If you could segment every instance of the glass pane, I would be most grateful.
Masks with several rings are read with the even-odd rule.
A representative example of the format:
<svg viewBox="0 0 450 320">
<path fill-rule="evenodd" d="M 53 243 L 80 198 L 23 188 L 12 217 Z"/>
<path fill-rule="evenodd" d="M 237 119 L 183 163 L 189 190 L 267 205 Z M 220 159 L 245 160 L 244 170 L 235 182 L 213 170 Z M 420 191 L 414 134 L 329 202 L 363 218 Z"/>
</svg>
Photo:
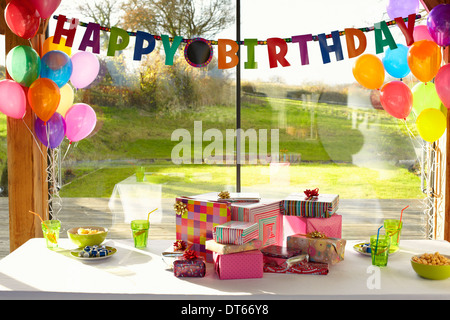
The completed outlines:
<svg viewBox="0 0 450 320">
<path fill-rule="evenodd" d="M 420 149 L 415 148 L 418 137 L 411 136 L 410 131 L 415 131 L 414 115 L 408 117 L 406 123 L 387 114 L 380 105 L 378 91 L 366 89 L 357 83 L 352 73 L 352 67 L 356 58 L 348 58 L 345 37 L 340 36 L 344 57 L 338 62 L 335 53 L 331 51 L 329 64 L 324 62 L 318 41 L 311 41 L 307 43 L 309 64 L 302 65 L 298 43 L 288 43 L 288 50 L 285 58 L 290 65 L 285 67 L 279 63 L 272 69 L 269 64 L 268 44 L 255 46 L 255 60 L 258 65 L 257 69 L 243 68 L 242 77 L 242 127 L 246 130 L 273 130 L 275 135 L 267 144 L 267 150 L 279 155 L 280 162 L 248 164 L 242 168 L 242 191 L 257 191 L 265 197 L 282 199 L 293 193 L 302 194 L 307 189 L 319 188 L 319 194 L 338 194 L 340 199 L 338 213 L 343 219 L 342 238 L 367 240 L 370 235 L 375 234 L 385 218 L 400 218 L 401 210 L 409 205 L 403 214 L 404 228 L 402 234 L 404 238 L 421 238 L 425 236 L 423 216 L 424 210 L 419 161 L 422 155 Z M 282 0 L 274 4 L 270 1 L 260 1 L 256 7 L 249 1 L 242 1 L 242 39 L 256 38 L 263 41 L 271 37 L 290 38 L 296 35 L 330 33 L 336 30 L 342 31 L 349 27 L 369 27 L 382 20 L 389 20 L 384 2 L 336 1 L 305 2 Z M 374 31 L 366 32 L 367 46 L 365 53 L 375 53 Z M 396 42 L 405 44 L 405 40 L 400 31 L 390 27 Z M 411 74 L 402 80 L 411 87 L 417 82 Z M 248 51 L 245 45 L 241 55 L 248 60 Z M 246 153 L 251 153 L 250 144 L 247 140 Z M 333 44 L 333 39 L 327 39 L 328 46 Z"/>
<path fill-rule="evenodd" d="M 100 54 L 96 55 L 100 63 L 99 75 L 89 87 L 74 89 L 74 103 L 85 103 L 94 109 L 97 117 L 96 127 L 90 135 L 78 142 L 70 143 L 66 138 L 59 148 L 61 188 L 58 195 L 62 200 L 59 206 L 55 199 L 55 213 L 62 222 L 65 229 L 80 226 L 101 226 L 110 228 L 108 238 L 131 238 L 130 221 L 134 219 L 150 219 L 149 239 L 175 239 L 175 217 L 173 205 L 176 197 L 226 190 L 235 191 L 236 173 L 233 144 L 228 150 L 225 142 L 226 130 L 235 128 L 235 96 L 234 71 L 218 71 L 216 56 L 204 69 L 188 65 L 183 50 L 185 43 L 181 44 L 174 56 L 172 65 L 165 63 L 165 51 L 161 38 L 157 39 L 153 52 L 143 55 L 140 60 L 133 60 L 137 36 L 131 35 L 128 48 L 107 57 L 107 48 L 112 32 L 102 32 L 102 42 Z M 148 31 L 142 26 L 135 27 L 125 16 L 126 12 L 114 1 L 88 1 L 104 9 L 110 4 L 113 10 L 110 23 L 129 21 L 129 25 L 118 25 L 122 29 Z M 69 18 L 76 18 L 85 23 L 96 20 L 90 15 L 87 6 L 80 10 L 78 3 L 64 5 L 58 10 Z M 212 28 L 214 39 L 222 34 L 229 38 L 234 36 L 234 20 L 230 20 L 226 30 Z M 72 56 L 76 53 L 87 28 L 79 24 L 72 50 Z M 54 34 L 57 21 L 51 20 L 50 36 Z M 234 17 L 234 5 L 230 4 L 228 8 L 230 17 Z M 210 145 L 214 142 L 220 142 L 215 149 Z M 187 30 L 181 30 L 183 37 Z"/>
</svg>

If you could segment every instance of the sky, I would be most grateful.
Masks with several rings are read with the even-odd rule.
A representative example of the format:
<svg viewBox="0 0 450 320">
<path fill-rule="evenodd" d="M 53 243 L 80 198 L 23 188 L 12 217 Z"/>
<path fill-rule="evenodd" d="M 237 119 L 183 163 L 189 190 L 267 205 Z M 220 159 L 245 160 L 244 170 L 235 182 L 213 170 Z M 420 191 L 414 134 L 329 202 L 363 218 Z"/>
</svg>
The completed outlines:
<svg viewBox="0 0 450 320">
<path fill-rule="evenodd" d="M 293 0 L 241 0 L 241 39 L 250 38 L 265 40 L 272 37 L 289 38 L 295 35 L 327 33 L 337 30 L 341 31 L 347 28 L 373 27 L 374 23 L 384 20 L 390 20 L 386 12 L 387 0 L 321 0 L 317 1 Z M 308 43 L 309 65 L 301 65 L 298 44 L 288 44 L 288 52 L 285 58 L 291 63 L 289 67 L 270 68 L 266 45 L 258 46 L 255 53 L 258 69 L 254 70 L 242 69 L 242 80 L 278 81 L 288 84 L 314 83 L 319 82 L 330 84 L 349 83 L 354 82 L 352 67 L 356 58 L 349 59 L 346 48 L 345 37 L 340 38 L 345 60 L 336 61 L 335 55 L 331 53 L 331 63 L 323 64 L 318 41 Z M 76 10 L 78 6 L 89 1 L 84 0 L 75 1 L 69 0 L 62 0 L 61 4 L 54 14 L 63 14 L 67 17 L 73 17 L 85 22 L 91 21 Z M 234 25 L 215 36 L 215 40 L 220 38 L 235 39 L 236 33 Z M 374 32 L 366 32 L 367 48 L 364 53 L 375 53 L 374 42 Z M 404 37 L 395 25 L 390 29 L 397 43 L 405 44 Z M 85 27 L 78 27 L 77 36 L 73 48 L 77 48 L 84 33 Z M 50 37 L 54 34 L 56 20 L 50 19 Z M 241 60 L 246 59 L 246 48 L 242 47 Z M 131 52 L 135 46 L 132 39 L 129 46 Z M 91 4 L 102 0 L 89 0 Z M 106 52 L 99 53 L 106 56 Z"/>
</svg>

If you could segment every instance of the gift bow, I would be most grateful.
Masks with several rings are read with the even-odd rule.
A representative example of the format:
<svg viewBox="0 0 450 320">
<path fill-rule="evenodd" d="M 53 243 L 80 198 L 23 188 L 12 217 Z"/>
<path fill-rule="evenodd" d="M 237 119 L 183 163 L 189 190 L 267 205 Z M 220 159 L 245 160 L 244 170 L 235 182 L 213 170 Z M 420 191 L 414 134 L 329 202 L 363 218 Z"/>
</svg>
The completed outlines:
<svg viewBox="0 0 450 320">
<path fill-rule="evenodd" d="M 177 215 L 181 215 L 188 212 L 186 204 L 180 201 L 178 201 L 174 204 L 174 208 Z"/>
<path fill-rule="evenodd" d="M 186 249 L 186 243 L 182 240 L 178 240 L 173 243 L 173 248 L 175 251 L 180 250 L 182 251 Z"/>
<path fill-rule="evenodd" d="M 184 259 L 188 260 L 192 260 L 197 258 L 198 257 L 196 252 L 192 250 L 186 250 L 183 255 Z"/>
<path fill-rule="evenodd" d="M 223 191 L 219 193 L 218 196 L 221 199 L 230 199 L 230 193 L 227 191 Z"/>
<path fill-rule="evenodd" d="M 318 197 L 319 195 L 319 188 L 315 188 L 317 189 L 311 189 L 313 190 L 307 189 L 305 190 L 304 193 L 305 194 L 307 198 L 306 200 L 310 200 L 314 197 Z"/>
</svg>

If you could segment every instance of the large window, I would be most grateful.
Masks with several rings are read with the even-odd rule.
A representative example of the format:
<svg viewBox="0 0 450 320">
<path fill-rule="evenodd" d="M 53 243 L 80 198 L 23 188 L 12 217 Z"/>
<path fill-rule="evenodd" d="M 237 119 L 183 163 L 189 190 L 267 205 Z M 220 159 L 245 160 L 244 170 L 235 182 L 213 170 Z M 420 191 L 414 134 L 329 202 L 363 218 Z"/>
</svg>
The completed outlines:
<svg viewBox="0 0 450 320">
<path fill-rule="evenodd" d="M 97 126 L 88 137 L 71 145 L 66 138 L 54 152 L 49 167 L 56 169 L 52 174 L 59 191 L 52 199 L 52 214 L 63 222 L 62 237 L 70 227 L 96 225 L 110 227 L 110 238 L 130 238 L 129 222 L 136 218 L 146 218 L 149 211 L 158 208 L 151 216 L 150 238 L 174 239 L 175 232 L 174 198 L 210 192 L 230 191 L 257 192 L 264 198 L 282 199 L 292 193 L 301 193 L 306 189 L 319 188 L 320 193 L 340 194 L 339 212 L 343 217 L 343 237 L 347 239 L 365 239 L 376 231 L 384 218 L 398 218 L 402 209 L 409 206 L 404 215 L 404 238 L 426 238 L 422 167 L 423 151 L 415 134 L 413 114 L 404 122 L 391 117 L 380 107 L 378 91 L 365 89 L 355 81 L 351 71 L 354 60 L 346 56 L 345 39 L 341 36 L 344 59 L 338 62 L 332 52 L 329 63 L 324 63 L 318 41 L 308 42 L 309 64 L 301 65 L 298 44 L 289 43 L 286 58 L 291 66 L 270 68 L 267 43 L 254 46 L 255 70 L 244 66 L 251 55 L 241 44 L 240 74 L 236 74 L 238 67 L 222 70 L 218 68 L 217 46 L 213 45 L 214 55 L 207 67 L 199 68 L 189 65 L 183 51 L 186 43 L 182 42 L 171 65 L 167 65 L 164 45 L 160 38 L 156 41 L 154 51 L 138 60 L 133 60 L 135 37 L 131 35 L 129 47 L 107 57 L 107 50 L 111 32 L 101 31 L 100 74 L 90 86 L 74 91 L 74 103 L 86 103 L 96 111 Z M 217 0 L 195 2 L 193 24 L 186 23 L 186 9 L 167 7 L 173 12 L 166 16 L 148 1 L 64 1 L 55 13 L 87 23 L 95 22 L 105 27 L 119 27 L 129 31 L 141 30 L 159 35 L 180 36 L 189 39 L 200 37 L 207 39 L 237 39 L 236 19 L 240 18 L 240 39 L 266 40 L 273 37 L 285 38 L 305 34 L 317 35 L 351 27 L 365 27 L 388 18 L 385 1 L 364 2 L 355 0 L 310 2 L 282 0 L 241 1 L 240 17 L 236 17 L 235 1 Z M 0 116 L 0 171 L 6 166 L 6 129 Z M 206 29 L 200 29 L 201 22 L 207 21 L 208 3 L 221 4 L 221 10 Z M 79 24 L 71 54 L 76 53 L 87 24 Z M 243 144 L 237 149 L 236 132 L 237 118 L 242 128 Z M 367 32 L 367 52 L 374 53 L 373 32 Z M 403 34 L 391 27 L 395 40 L 404 44 Z M 49 20 L 49 36 L 54 34 L 56 19 Z M 402 80 L 412 87 L 416 81 L 410 74 Z M 3 173 L 0 185 L 4 189 Z"/>
</svg>

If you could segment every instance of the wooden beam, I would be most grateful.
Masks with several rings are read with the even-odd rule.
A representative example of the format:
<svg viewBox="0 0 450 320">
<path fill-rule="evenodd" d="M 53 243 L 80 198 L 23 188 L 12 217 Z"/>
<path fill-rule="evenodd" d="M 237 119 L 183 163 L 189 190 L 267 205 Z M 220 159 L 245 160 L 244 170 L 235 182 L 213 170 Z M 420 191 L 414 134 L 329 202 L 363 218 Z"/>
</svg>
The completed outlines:
<svg viewBox="0 0 450 320">
<path fill-rule="evenodd" d="M 445 148 L 446 159 L 445 180 L 445 196 L 444 228 L 444 232 L 443 236 L 444 240 L 450 241 L 450 112 L 448 112 L 447 115 L 446 145 Z M 450 0 L 420 0 L 425 9 L 429 12 L 435 7 L 440 4 L 449 4 Z M 446 64 L 449 63 L 450 57 L 449 53 L 449 49 L 447 46 L 443 51 L 443 59 Z"/>
<path fill-rule="evenodd" d="M 47 148 L 34 139 L 34 120 L 35 116 L 28 104 L 24 119 L 7 118 L 7 142 L 9 217 L 10 243 L 10 251 L 13 251 L 31 238 L 42 235 L 40 220 L 28 212 L 30 210 L 39 214 L 43 219 L 48 219 L 48 204 L 47 167 Z M 12 33 L 8 27 L 5 28 L 5 56 L 13 48 L 18 45 L 30 45 L 40 54 L 44 39 L 43 24 L 35 37 L 29 41 L 21 38 Z M 4 18 L 4 9 L 11 0 L 0 0 L 1 11 L 0 16 L 3 21 L 0 25 L 5 25 Z"/>
</svg>

